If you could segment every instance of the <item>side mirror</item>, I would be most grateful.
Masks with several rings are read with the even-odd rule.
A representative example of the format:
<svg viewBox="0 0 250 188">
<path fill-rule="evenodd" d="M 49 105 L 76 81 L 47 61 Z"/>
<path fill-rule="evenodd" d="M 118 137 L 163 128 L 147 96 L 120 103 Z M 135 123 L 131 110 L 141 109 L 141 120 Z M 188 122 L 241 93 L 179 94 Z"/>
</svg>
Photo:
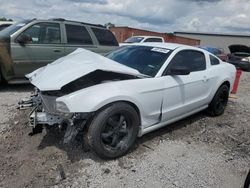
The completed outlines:
<svg viewBox="0 0 250 188">
<path fill-rule="evenodd" d="M 171 68 L 169 72 L 170 75 L 186 75 L 190 74 L 190 69 L 188 67 L 182 66 L 175 66 Z"/>
<path fill-rule="evenodd" d="M 32 42 L 32 39 L 29 35 L 25 34 L 20 34 L 22 35 L 18 36 L 17 41 L 20 45 L 25 46 L 25 44 Z"/>
</svg>

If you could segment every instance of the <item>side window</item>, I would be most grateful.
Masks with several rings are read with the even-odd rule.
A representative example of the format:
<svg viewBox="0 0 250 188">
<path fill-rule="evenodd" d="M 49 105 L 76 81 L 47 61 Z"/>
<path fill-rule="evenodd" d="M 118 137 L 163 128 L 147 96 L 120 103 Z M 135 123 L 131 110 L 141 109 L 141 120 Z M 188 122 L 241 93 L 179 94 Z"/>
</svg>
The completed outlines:
<svg viewBox="0 0 250 188">
<path fill-rule="evenodd" d="M 160 38 L 149 38 L 144 41 L 145 42 L 162 42 L 162 39 Z"/>
<path fill-rule="evenodd" d="M 84 26 L 80 26 L 76 25 L 65 24 L 66 30 L 67 40 L 68 44 L 75 44 L 88 45 L 92 45 L 93 43 L 91 38 L 90 35 L 87 30 Z"/>
<path fill-rule="evenodd" d="M 106 29 L 94 28 L 95 27 L 91 28 L 97 39 L 100 45 L 113 46 L 118 46 L 118 43 L 116 39 L 112 33 L 112 32 Z"/>
<path fill-rule="evenodd" d="M 220 61 L 215 57 L 211 55 L 209 55 L 210 59 L 211 66 L 212 65 L 216 65 L 220 64 Z"/>
<path fill-rule="evenodd" d="M 34 44 L 56 44 L 61 43 L 61 38 L 60 25 L 56 23 L 39 23 L 33 25 L 24 31 L 23 33 L 27 35 L 32 39 L 31 43 Z"/>
<path fill-rule="evenodd" d="M 193 50 L 184 50 L 179 52 L 173 57 L 173 58 L 170 63 L 170 66 L 185 66 L 189 68 L 190 68 L 191 73 L 192 72 L 205 70 L 206 68 L 206 64 L 205 55 L 201 52 Z"/>
</svg>

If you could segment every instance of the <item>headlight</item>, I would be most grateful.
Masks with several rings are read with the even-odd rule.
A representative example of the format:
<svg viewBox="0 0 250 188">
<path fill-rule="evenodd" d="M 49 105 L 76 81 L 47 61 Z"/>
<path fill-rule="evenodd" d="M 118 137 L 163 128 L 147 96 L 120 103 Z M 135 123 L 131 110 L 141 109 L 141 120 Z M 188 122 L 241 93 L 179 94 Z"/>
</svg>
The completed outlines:
<svg viewBox="0 0 250 188">
<path fill-rule="evenodd" d="M 69 113 L 70 112 L 68 108 L 64 102 L 59 101 L 57 102 L 56 103 L 56 110 L 60 112 Z"/>
<path fill-rule="evenodd" d="M 240 60 L 250 62 L 250 57 L 246 57 L 244 58 L 243 58 Z"/>
</svg>

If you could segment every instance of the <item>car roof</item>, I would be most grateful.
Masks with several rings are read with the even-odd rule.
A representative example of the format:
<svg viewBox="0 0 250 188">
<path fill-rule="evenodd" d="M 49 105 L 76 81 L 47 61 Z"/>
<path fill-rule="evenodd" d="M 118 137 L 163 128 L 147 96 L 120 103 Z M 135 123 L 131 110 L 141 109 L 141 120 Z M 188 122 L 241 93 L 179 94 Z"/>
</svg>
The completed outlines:
<svg viewBox="0 0 250 188">
<path fill-rule="evenodd" d="M 106 27 L 100 24 L 95 24 L 84 22 L 79 21 L 69 20 L 62 18 L 53 18 L 45 20 L 43 19 L 37 19 L 35 18 L 30 21 L 56 21 L 68 23 L 78 23 L 90 26 L 93 26 L 105 29 L 107 29 Z"/>
<path fill-rule="evenodd" d="M 195 49 L 199 49 L 199 48 L 191 46 L 180 44 L 174 43 L 170 43 L 154 42 L 148 42 L 146 43 L 132 43 L 129 45 L 142 46 L 148 46 L 153 47 L 164 48 L 168 49 L 173 50 L 180 47 L 185 47 Z M 202 50 L 201 48 L 200 50 Z"/>
</svg>

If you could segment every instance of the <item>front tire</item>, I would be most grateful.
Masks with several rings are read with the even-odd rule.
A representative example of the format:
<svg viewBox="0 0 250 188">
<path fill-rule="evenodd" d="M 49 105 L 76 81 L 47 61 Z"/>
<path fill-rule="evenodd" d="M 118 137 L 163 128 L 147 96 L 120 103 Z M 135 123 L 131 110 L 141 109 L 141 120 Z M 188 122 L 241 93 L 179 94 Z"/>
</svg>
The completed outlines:
<svg viewBox="0 0 250 188">
<path fill-rule="evenodd" d="M 213 99 L 209 105 L 207 112 L 212 116 L 219 116 L 223 114 L 225 110 L 228 101 L 229 93 L 229 87 L 226 85 L 222 85 L 217 91 Z"/>
<path fill-rule="evenodd" d="M 244 188 L 250 188 L 250 169 L 249 171 L 244 184 Z"/>
<path fill-rule="evenodd" d="M 91 123 L 89 127 L 87 135 L 88 141 L 92 149 L 96 154 L 102 158 L 113 159 L 121 156 L 128 152 L 134 143 L 137 137 L 139 129 L 139 116 L 136 110 L 132 106 L 128 104 L 123 102 L 114 103 L 100 111 L 94 118 Z"/>
</svg>

